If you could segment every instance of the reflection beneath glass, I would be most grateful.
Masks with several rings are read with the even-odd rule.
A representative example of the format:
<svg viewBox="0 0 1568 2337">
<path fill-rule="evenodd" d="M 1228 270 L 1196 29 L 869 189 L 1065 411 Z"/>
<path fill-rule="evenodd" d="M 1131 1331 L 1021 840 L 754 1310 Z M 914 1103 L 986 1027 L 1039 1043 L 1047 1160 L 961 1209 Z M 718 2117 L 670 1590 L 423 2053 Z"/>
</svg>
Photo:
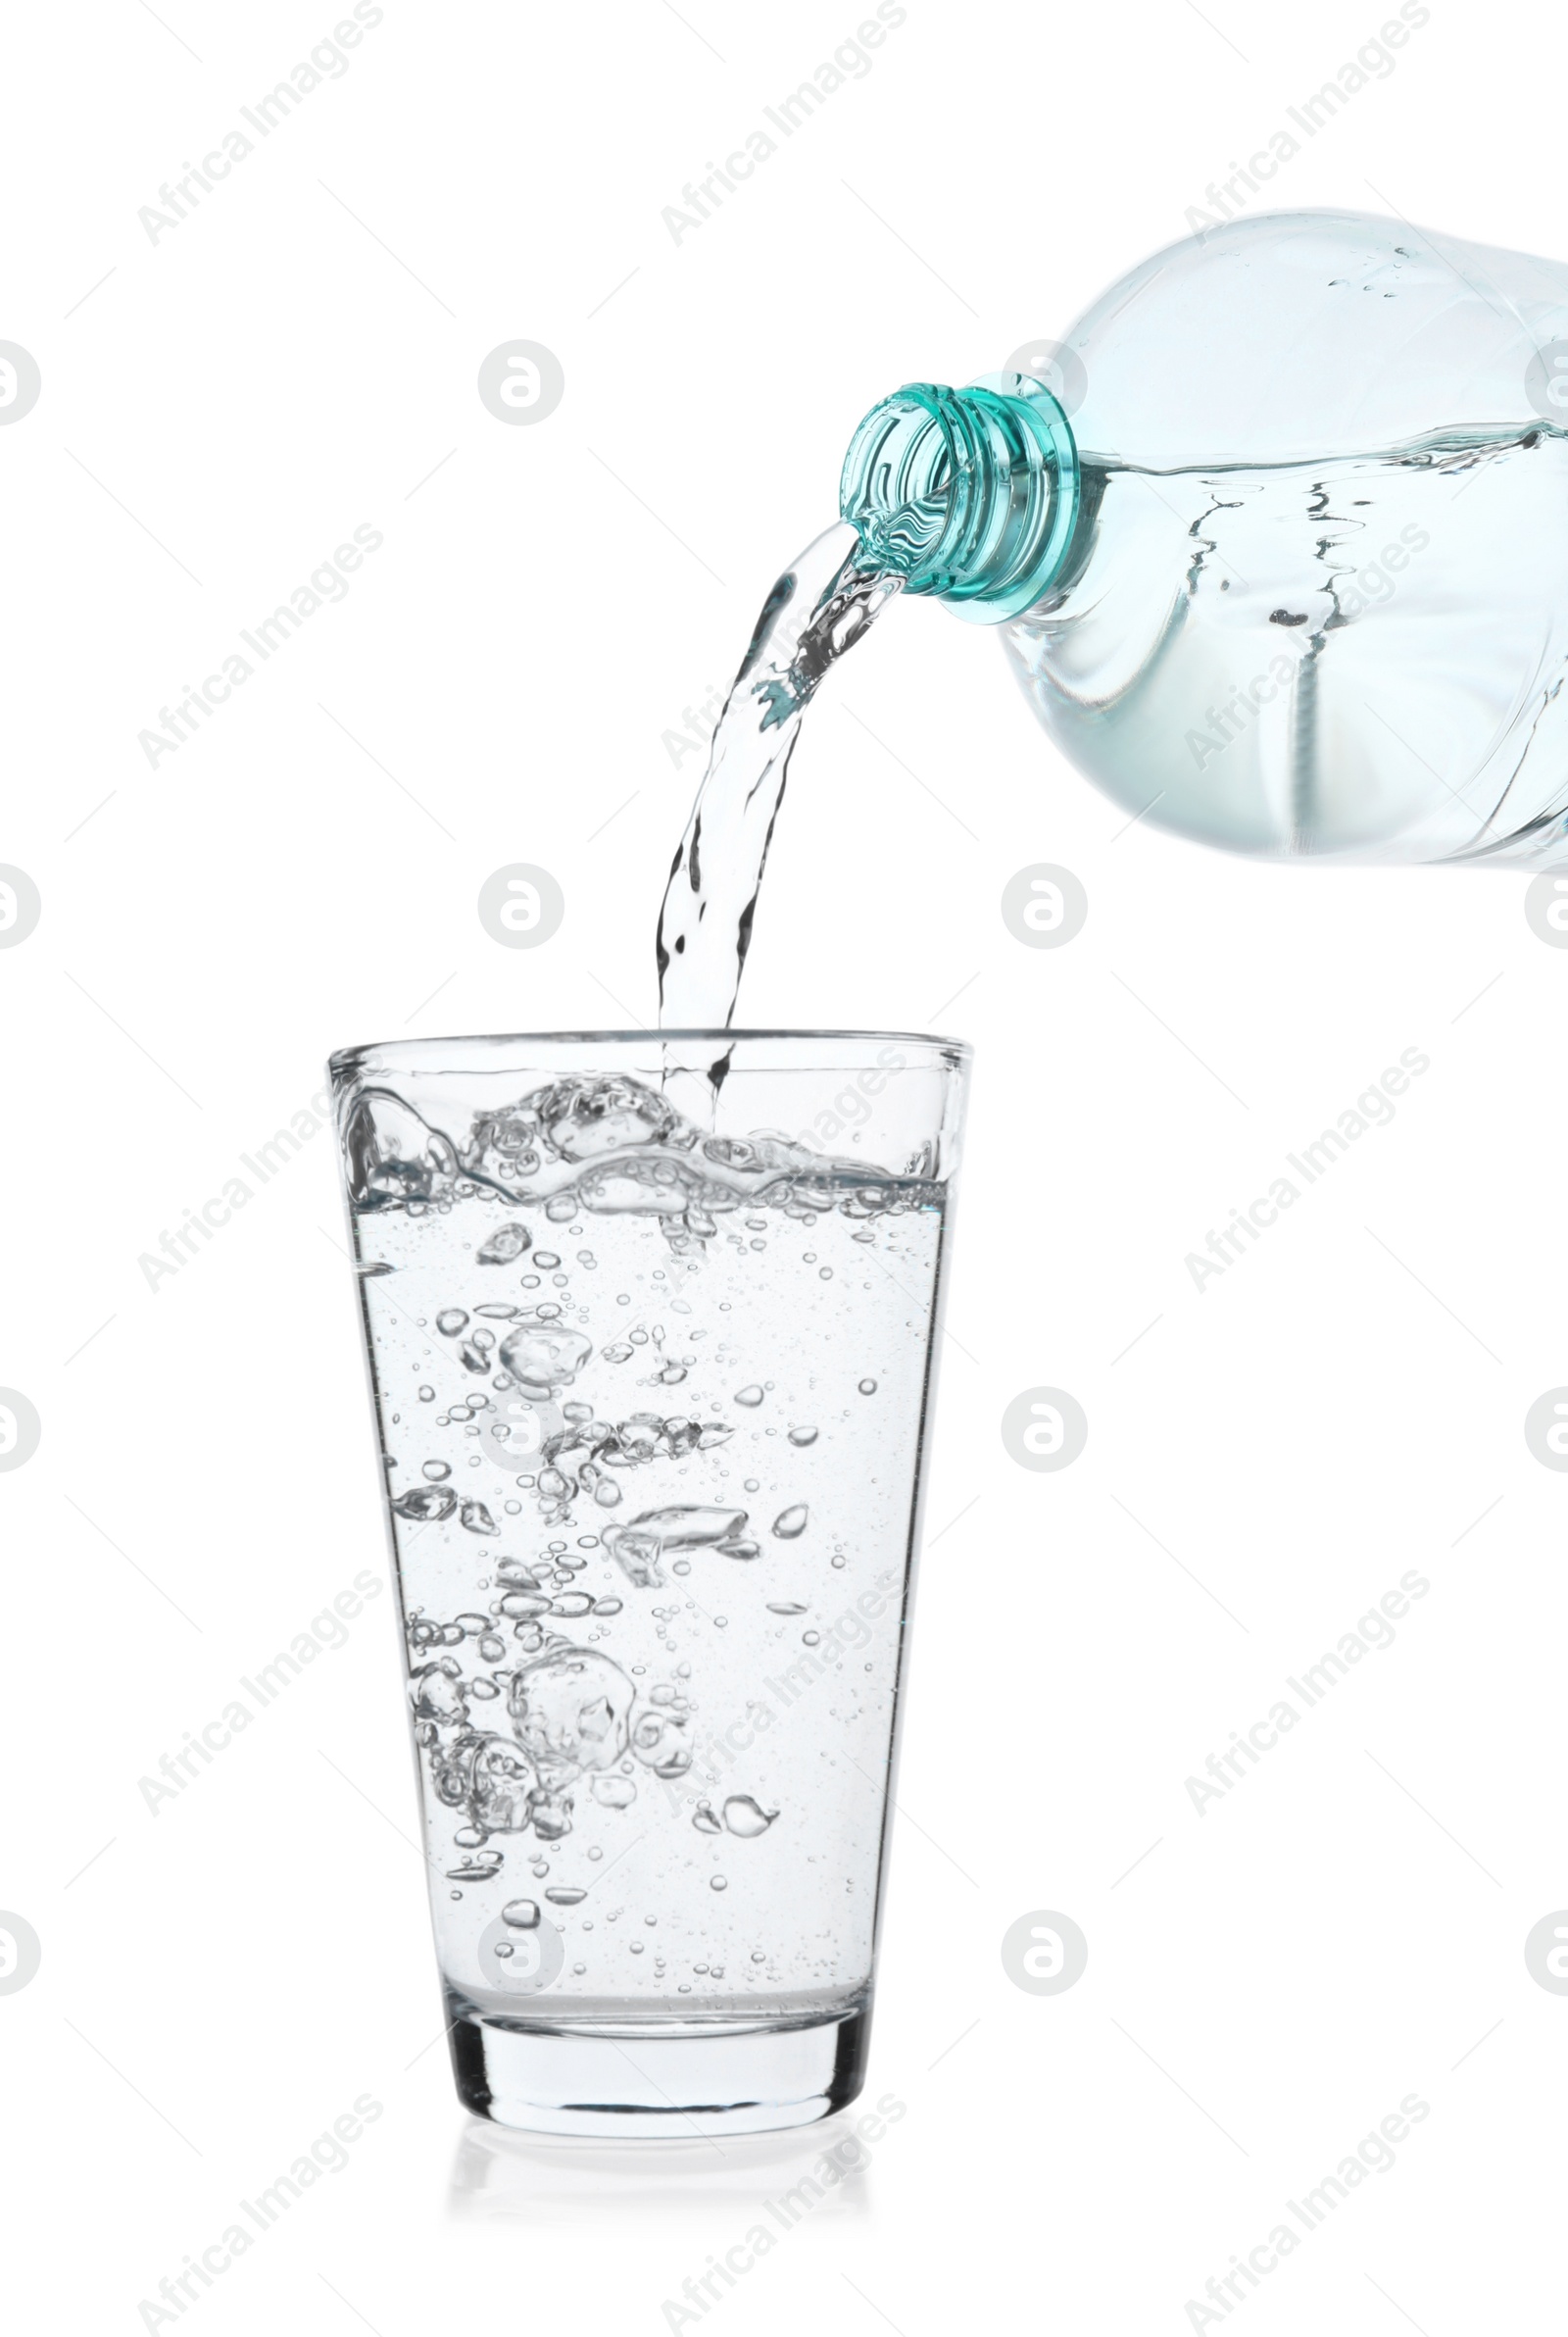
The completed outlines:
<svg viewBox="0 0 1568 2337">
<path fill-rule="evenodd" d="M 469 2119 L 460 2135 L 449 2179 L 448 2208 L 453 2217 L 559 2226 L 564 2219 L 601 2223 L 607 2209 L 657 2215 L 665 2223 L 674 2212 L 733 2213 L 737 2235 L 759 2223 L 776 2239 L 803 2221 L 862 2215 L 870 2205 L 868 2172 L 874 2149 L 857 2125 L 883 2127 L 883 2119 L 849 2111 L 805 2130 L 706 2137 L 694 2128 L 689 2140 L 617 2142 L 555 2137 L 545 2140 L 490 2122 Z"/>
</svg>

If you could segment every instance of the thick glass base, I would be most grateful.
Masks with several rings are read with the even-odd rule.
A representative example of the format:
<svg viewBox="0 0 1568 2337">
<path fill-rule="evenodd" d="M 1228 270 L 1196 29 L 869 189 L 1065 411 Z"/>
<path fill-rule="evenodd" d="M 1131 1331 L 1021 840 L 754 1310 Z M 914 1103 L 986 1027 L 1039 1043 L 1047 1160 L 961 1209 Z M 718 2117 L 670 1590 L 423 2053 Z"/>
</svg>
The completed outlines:
<svg viewBox="0 0 1568 2337">
<path fill-rule="evenodd" d="M 558 2135 L 691 2139 L 697 2135 L 764 2131 L 804 2125 L 825 2117 L 857 2098 L 863 2084 L 869 2030 L 869 2011 L 863 2005 L 819 2020 L 783 2025 L 725 2023 L 653 2026 L 632 2021 L 548 2029 L 485 2016 L 460 1998 L 449 1998 L 451 2050 L 459 2097 L 472 2113 L 512 2128 Z"/>
</svg>

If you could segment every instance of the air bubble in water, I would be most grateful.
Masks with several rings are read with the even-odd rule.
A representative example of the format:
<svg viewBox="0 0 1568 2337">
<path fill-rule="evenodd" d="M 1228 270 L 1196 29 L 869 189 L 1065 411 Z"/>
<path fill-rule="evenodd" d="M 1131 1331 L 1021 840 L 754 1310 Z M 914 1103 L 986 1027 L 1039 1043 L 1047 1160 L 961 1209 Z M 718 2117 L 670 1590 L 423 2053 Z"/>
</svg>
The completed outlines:
<svg viewBox="0 0 1568 2337">
<path fill-rule="evenodd" d="M 758 1408 L 764 1402 L 764 1391 L 761 1386 L 755 1383 L 735 1393 L 734 1399 L 736 1403 L 748 1408 Z"/>
<path fill-rule="evenodd" d="M 624 1529 L 607 1528 L 605 1540 L 612 1556 L 635 1588 L 660 1587 L 662 1579 L 659 1564 L 661 1546 L 658 1534 L 629 1527 Z"/>
<path fill-rule="evenodd" d="M 581 1333 L 563 1327 L 556 1316 L 538 1309 L 521 1319 L 501 1344 L 500 1361 L 507 1371 L 515 1379 L 526 1394 L 569 1385 L 592 1352 L 592 1342 Z"/>
<path fill-rule="evenodd" d="M 536 1834 L 543 1840 L 552 1841 L 561 1839 L 571 1830 L 571 1815 L 573 1805 L 570 1796 L 556 1796 L 543 1795 L 534 1805 L 533 1821 Z"/>
<path fill-rule="evenodd" d="M 438 1313 L 436 1318 L 437 1329 L 445 1336 L 454 1337 L 461 1333 L 467 1325 L 468 1316 L 463 1309 L 449 1308 Z"/>
<path fill-rule="evenodd" d="M 461 1523 L 469 1532 L 486 1536 L 497 1536 L 500 1530 L 485 1504 L 477 1499 L 466 1499 L 462 1503 Z"/>
<path fill-rule="evenodd" d="M 509 1705 L 514 1732 L 548 1781 L 565 1783 L 582 1772 L 608 1770 L 626 1750 L 628 1718 L 635 1696 L 631 1684 L 617 1663 L 596 1651 L 567 1646 L 543 1653 L 514 1675 Z"/>
<path fill-rule="evenodd" d="M 692 1823 L 697 1830 L 706 1834 L 716 1835 L 721 1831 L 720 1820 L 707 1802 L 701 1803 L 693 1815 Z"/>
<path fill-rule="evenodd" d="M 616 1809 L 626 1808 L 636 1799 L 637 1789 L 634 1779 L 612 1772 L 599 1773 L 593 1777 L 590 1789 L 594 1800 L 602 1806 Z"/>
<path fill-rule="evenodd" d="M 477 1883 L 493 1880 L 502 1861 L 501 1854 L 495 1853 L 487 1857 L 479 1856 L 455 1868 L 447 1870 L 447 1879 L 455 1882 Z"/>
<path fill-rule="evenodd" d="M 440 1520 L 450 1517 L 457 1505 L 457 1494 L 444 1487 L 429 1485 L 411 1489 L 391 1502 L 393 1513 L 404 1517 L 421 1521 Z"/>
<path fill-rule="evenodd" d="M 877 1381 L 873 1378 L 864 1378 L 858 1382 L 858 1392 L 865 1396 L 869 1396 L 877 1392 Z"/>
<path fill-rule="evenodd" d="M 519 1929 L 531 1929 L 537 1927 L 541 1918 L 541 1912 L 537 1902 L 530 1899 L 518 1899 L 508 1904 L 502 1911 L 503 1920 L 510 1926 Z"/>
<path fill-rule="evenodd" d="M 649 1711 L 639 1718 L 630 1731 L 630 1748 L 636 1757 L 662 1778 L 673 1778 L 684 1774 L 692 1764 L 692 1749 L 686 1738 L 684 1720 L 664 1712 Z"/>
<path fill-rule="evenodd" d="M 532 1238 L 525 1227 L 514 1222 L 502 1225 L 475 1253 L 476 1264 L 501 1265 L 514 1263 L 529 1249 Z"/>
<path fill-rule="evenodd" d="M 749 1519 L 745 1509 L 728 1509 L 696 1505 L 674 1505 L 667 1508 L 642 1514 L 631 1521 L 627 1531 L 655 1535 L 662 1550 L 679 1550 L 713 1546 L 741 1535 Z"/>
<path fill-rule="evenodd" d="M 808 1510 L 806 1504 L 798 1504 L 784 1510 L 775 1519 L 771 1528 L 772 1534 L 777 1538 L 788 1540 L 798 1538 L 805 1532 L 808 1519 Z"/>
<path fill-rule="evenodd" d="M 808 1447 L 816 1441 L 819 1431 L 815 1426 L 797 1426 L 789 1430 L 789 1440 L 792 1445 L 799 1447 Z"/>
<path fill-rule="evenodd" d="M 545 1899 L 555 1905 L 571 1906 L 581 1903 L 586 1897 L 586 1890 L 578 1887 L 559 1886 L 552 1886 L 545 1889 Z"/>
<path fill-rule="evenodd" d="M 782 1616 L 793 1616 L 807 1612 L 807 1608 L 803 1603 L 783 1601 L 767 1603 L 767 1611 Z"/>
<path fill-rule="evenodd" d="M 744 1838 L 754 1838 L 765 1832 L 777 1817 L 779 1812 L 765 1813 L 751 1795 L 738 1795 L 727 1798 L 722 1807 L 723 1825 L 731 1834 Z"/>
</svg>

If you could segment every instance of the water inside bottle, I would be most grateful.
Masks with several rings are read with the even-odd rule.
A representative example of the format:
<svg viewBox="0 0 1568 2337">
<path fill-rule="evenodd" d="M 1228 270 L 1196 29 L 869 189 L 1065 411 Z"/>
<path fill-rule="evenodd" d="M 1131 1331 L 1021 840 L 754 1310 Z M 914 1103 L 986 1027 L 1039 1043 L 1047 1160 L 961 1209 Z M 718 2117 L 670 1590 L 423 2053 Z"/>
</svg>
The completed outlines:
<svg viewBox="0 0 1568 2337">
<path fill-rule="evenodd" d="M 1403 446 L 1298 462 L 1156 471 L 1085 456 L 1085 500 L 1092 522 L 1060 587 L 1002 630 L 1010 661 L 1048 731 L 1070 761 L 1130 813 L 1183 836 L 1250 855 L 1396 863 L 1532 858 L 1559 842 L 1568 760 L 1568 600 L 1562 540 L 1541 522 L 1543 506 L 1568 511 L 1568 436 L 1543 426 L 1443 433 Z"/>
</svg>

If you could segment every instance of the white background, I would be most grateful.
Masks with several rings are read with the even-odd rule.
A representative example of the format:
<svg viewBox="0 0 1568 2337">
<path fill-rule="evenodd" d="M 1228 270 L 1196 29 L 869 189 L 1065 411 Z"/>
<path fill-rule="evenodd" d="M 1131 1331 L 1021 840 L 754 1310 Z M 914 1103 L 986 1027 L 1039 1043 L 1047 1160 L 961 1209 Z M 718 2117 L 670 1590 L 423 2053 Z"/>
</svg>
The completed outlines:
<svg viewBox="0 0 1568 2337">
<path fill-rule="evenodd" d="M 699 770 L 663 740 L 731 671 L 776 568 L 832 517 L 841 451 L 863 409 L 905 378 L 963 381 L 1069 322 L 1378 29 L 1377 7 L 1152 0 L 1112 11 L 928 0 L 714 218 L 673 242 L 660 213 L 856 30 L 858 7 L 391 1 L 351 61 L 156 245 L 136 214 L 331 29 L 332 5 L 90 0 L 11 23 L 4 94 L 5 337 L 39 361 L 38 406 L 4 431 L 5 790 L 0 852 L 41 887 L 43 920 L 0 965 L 6 1070 L 7 1287 L 0 1378 L 38 1406 L 42 1447 L 1 1483 L 7 1643 L 1 1900 L 42 1937 L 38 1977 L 0 2002 L 1 2155 L 16 2325 L 136 2330 L 140 2305 L 364 2092 L 385 2108 L 351 2155 L 182 2316 L 202 2330 L 664 2329 L 664 2306 L 816 2160 L 824 2135 L 633 2153 L 508 2140 L 458 2111 L 439 2031 L 389 1596 L 156 1818 L 136 1783 L 384 1550 L 329 1138 L 320 1135 L 180 1272 L 150 1289 L 137 1260 L 310 1099 L 329 1048 L 374 1037 L 651 1021 L 655 899 Z M 799 753 L 747 983 L 750 1021 L 956 1030 L 979 1050 L 930 1496 L 925 1568 L 869 2092 L 907 2106 L 871 2159 L 702 2318 L 727 2328 L 923 2333 L 1000 2316 L 1077 2331 L 1163 2331 L 1411 2092 L 1430 2116 L 1236 2312 L 1249 2328 L 1391 2337 L 1542 2325 L 1561 2195 L 1566 2002 L 1531 1981 L 1522 1942 L 1568 1896 L 1560 1678 L 1566 1481 L 1526 1451 L 1525 1409 L 1563 1380 L 1561 1017 L 1568 963 L 1526 927 L 1517 874 L 1284 870 L 1229 862 L 1124 823 L 1045 743 L 986 631 L 906 604 L 827 691 Z M 1275 181 L 1278 204 L 1353 206 L 1564 258 L 1560 17 L 1433 0 L 1431 22 Z M 1199 1295 L 1182 1261 L 1407 1047 L 1432 1068 L 1255 1251 Z M 1397 1633 L 1201 1818 L 1183 1785 L 1412 1566 L 1432 1585 Z M 364 522 L 384 546 L 190 741 L 150 769 L 136 736 Z M 1002 1451 L 1002 1409 L 1037 1383 L 1072 1389 L 1090 1417 L 1088 1451 L 1060 1475 L 1025 1474 Z M 567 916 L 547 948 L 503 952 L 474 915 L 482 879 L 517 860 L 558 876 Z M 1091 1942 L 1085 1978 L 1054 1999 L 1011 1986 L 998 1955 L 1007 1925 L 1041 1908 L 1069 1912 Z M 1041 860 L 1076 870 L 1092 910 L 1069 948 L 1027 951 L 1000 920 L 1005 880 Z M 474 393 L 480 359 L 514 336 L 559 354 L 566 395 L 538 426 L 503 427 Z"/>
</svg>

